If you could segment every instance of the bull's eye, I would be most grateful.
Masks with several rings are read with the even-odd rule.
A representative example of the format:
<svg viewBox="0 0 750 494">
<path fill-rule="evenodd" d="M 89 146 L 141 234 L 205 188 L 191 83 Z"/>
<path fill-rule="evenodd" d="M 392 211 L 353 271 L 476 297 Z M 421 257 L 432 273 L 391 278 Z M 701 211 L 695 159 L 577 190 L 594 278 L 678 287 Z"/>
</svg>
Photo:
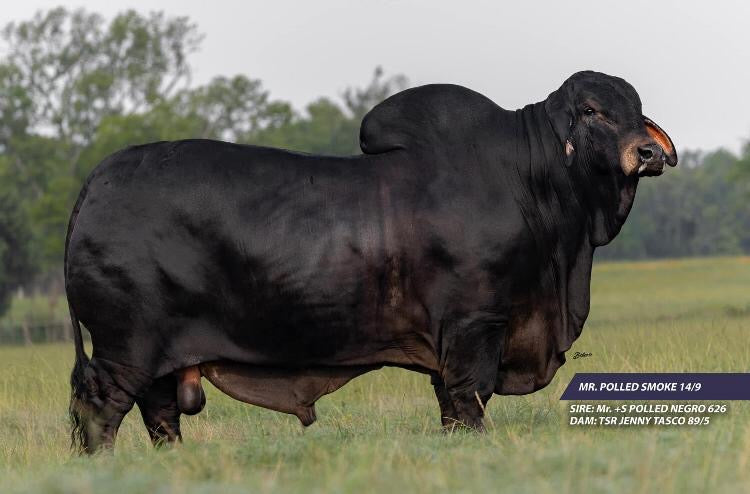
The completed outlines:
<svg viewBox="0 0 750 494">
<path fill-rule="evenodd" d="M 589 116 L 594 115 L 596 112 L 593 108 L 589 107 L 585 107 L 583 111 L 584 115 Z"/>
</svg>

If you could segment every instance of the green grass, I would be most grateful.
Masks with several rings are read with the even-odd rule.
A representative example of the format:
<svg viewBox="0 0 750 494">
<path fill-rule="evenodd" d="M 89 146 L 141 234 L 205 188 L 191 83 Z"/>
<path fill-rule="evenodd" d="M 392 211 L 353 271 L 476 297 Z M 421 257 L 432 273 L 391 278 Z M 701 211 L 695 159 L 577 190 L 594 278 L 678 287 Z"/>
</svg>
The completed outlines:
<svg viewBox="0 0 750 494">
<path fill-rule="evenodd" d="M 449 436 L 440 432 L 437 406 L 427 377 L 393 368 L 363 376 L 318 403 L 319 422 L 304 431 L 296 418 L 236 402 L 207 385 L 208 403 L 201 415 L 183 418 L 185 443 L 179 448 L 153 451 L 136 410 L 124 420 L 115 453 L 76 459 L 69 454 L 66 415 L 69 370 L 73 359 L 72 344 L 0 348 L 0 491 L 59 492 L 394 492 L 555 492 L 748 492 L 750 488 L 750 404 L 730 401 L 730 411 L 705 427 L 657 428 L 588 428 L 568 426 L 567 403 L 557 400 L 575 372 L 749 371 L 750 365 L 750 258 L 599 264 L 594 271 L 591 317 L 573 350 L 591 352 L 589 359 L 569 360 L 546 389 L 526 397 L 493 397 L 488 407 L 488 434 L 456 433 Z"/>
</svg>

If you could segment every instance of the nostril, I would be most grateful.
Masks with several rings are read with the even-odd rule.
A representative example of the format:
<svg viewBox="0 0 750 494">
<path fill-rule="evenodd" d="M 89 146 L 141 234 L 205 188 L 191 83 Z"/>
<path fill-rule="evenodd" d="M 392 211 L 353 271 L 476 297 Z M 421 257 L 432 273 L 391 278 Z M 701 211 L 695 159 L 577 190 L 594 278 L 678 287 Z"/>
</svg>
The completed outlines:
<svg viewBox="0 0 750 494">
<path fill-rule="evenodd" d="M 649 160 L 654 157 L 654 152 L 652 147 L 650 146 L 640 146 L 642 147 L 638 147 L 638 152 L 641 159 L 645 161 Z"/>
</svg>

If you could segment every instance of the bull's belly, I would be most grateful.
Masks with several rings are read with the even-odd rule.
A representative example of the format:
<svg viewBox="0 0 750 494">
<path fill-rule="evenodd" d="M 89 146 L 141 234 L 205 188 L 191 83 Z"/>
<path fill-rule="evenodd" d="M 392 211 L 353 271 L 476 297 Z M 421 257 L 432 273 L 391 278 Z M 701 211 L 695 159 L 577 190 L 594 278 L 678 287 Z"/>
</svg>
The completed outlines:
<svg viewBox="0 0 750 494">
<path fill-rule="evenodd" d="M 297 369 L 307 369 L 323 367 L 348 367 L 382 365 L 398 366 L 421 369 L 427 372 L 437 370 L 437 357 L 431 337 L 424 331 L 387 328 L 383 329 L 363 328 L 339 328 L 336 332 L 329 331 L 322 334 L 300 328 L 281 328 L 270 333 L 262 331 L 258 328 L 230 329 L 212 326 L 207 321 L 175 321 L 181 327 L 158 336 L 169 345 L 165 352 L 166 356 L 156 374 L 163 375 L 177 369 L 207 362 L 228 361 L 251 365 Z"/>
<path fill-rule="evenodd" d="M 217 388 L 234 399 L 273 410 L 294 415 L 306 426 L 312 424 L 316 418 L 314 406 L 316 401 L 324 395 L 334 392 L 355 377 L 381 367 L 376 366 L 317 367 L 302 369 L 250 365 L 227 361 L 216 361 L 202 364 L 191 369 L 196 369 Z"/>
<path fill-rule="evenodd" d="M 349 346 L 333 348 L 324 359 L 314 354 L 306 355 L 294 346 L 295 359 L 285 355 L 279 355 L 278 349 L 266 349 L 240 344 L 214 346 L 209 348 L 196 346 L 194 341 L 185 341 L 186 349 L 173 349 L 171 353 L 181 355 L 186 359 L 177 364 L 178 369 L 195 369 L 222 392 L 240 401 L 297 416 L 305 427 L 316 420 L 314 404 L 319 398 L 338 389 L 357 376 L 384 366 L 398 366 L 427 373 L 437 370 L 437 358 L 432 347 L 423 336 L 413 333 L 387 342 L 375 339 L 356 348 Z"/>
</svg>

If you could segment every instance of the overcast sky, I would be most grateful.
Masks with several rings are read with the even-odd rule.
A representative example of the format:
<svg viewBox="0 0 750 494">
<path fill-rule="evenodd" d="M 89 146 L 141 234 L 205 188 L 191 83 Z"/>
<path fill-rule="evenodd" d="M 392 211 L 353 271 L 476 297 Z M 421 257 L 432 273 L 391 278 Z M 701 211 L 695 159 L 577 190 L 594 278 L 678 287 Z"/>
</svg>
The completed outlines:
<svg viewBox="0 0 750 494">
<path fill-rule="evenodd" d="M 553 1 L 547 2 L 322 0 L 293 2 L 284 0 L 249 1 L 151 0 L 102 1 L 86 0 L 62 1 L 26 0 L 21 2 L 4 2 L 0 15 L 3 26 L 8 21 L 28 18 L 38 9 L 59 6 L 87 8 L 110 16 L 129 7 L 142 11 L 159 10 L 192 18 L 205 36 L 200 53 L 193 55 L 194 83 L 205 82 L 213 76 L 241 73 L 262 80 L 274 98 L 289 100 L 299 108 L 320 95 L 337 96 L 349 85 L 365 85 L 376 65 L 382 65 L 387 74 L 403 73 L 413 86 L 440 81 L 461 84 L 481 92 L 510 110 L 543 99 L 572 73 L 586 68 L 624 77 L 639 91 L 645 113 L 667 130 L 679 148 L 712 148 L 723 146 L 737 151 L 750 130 L 750 1 Z"/>
</svg>

